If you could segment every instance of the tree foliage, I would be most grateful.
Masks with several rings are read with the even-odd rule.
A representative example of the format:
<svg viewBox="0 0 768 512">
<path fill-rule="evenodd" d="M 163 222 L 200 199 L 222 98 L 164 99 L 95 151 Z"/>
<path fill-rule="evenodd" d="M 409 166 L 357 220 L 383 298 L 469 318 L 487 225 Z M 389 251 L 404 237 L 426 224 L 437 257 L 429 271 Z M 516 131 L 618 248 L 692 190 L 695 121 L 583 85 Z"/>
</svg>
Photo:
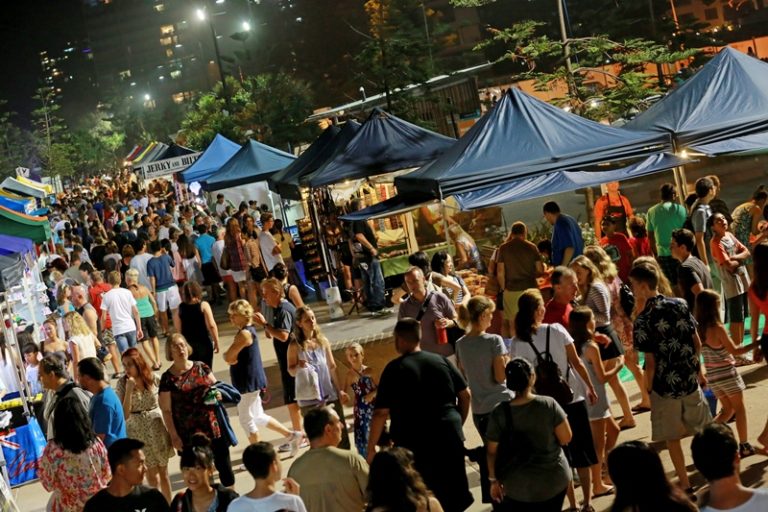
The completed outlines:
<svg viewBox="0 0 768 512">
<path fill-rule="evenodd" d="M 7 106 L 7 101 L 0 99 L 0 177 L 3 177 L 14 174 L 14 169 L 19 166 L 23 166 L 30 158 L 34 148 L 31 135 L 29 132 L 18 127 L 13 121 L 15 113 L 9 110 Z"/>
<path fill-rule="evenodd" d="M 299 143 L 310 141 L 316 136 L 317 127 L 303 122 L 312 112 L 312 94 L 307 84 L 283 73 L 257 75 L 246 79 L 242 84 L 231 78 L 227 78 L 226 91 L 229 97 L 227 102 L 219 83 L 212 92 L 201 96 L 187 113 L 182 123 L 182 129 L 188 146 L 198 149 L 204 149 L 218 133 L 241 144 L 252 138 L 271 146 L 285 150 Z"/>
<path fill-rule="evenodd" d="M 611 121 L 647 107 L 647 99 L 663 91 L 667 87 L 655 72 L 658 66 L 690 58 L 699 52 L 695 49 L 672 49 L 672 45 L 633 36 L 618 33 L 613 36 L 604 33 L 590 32 L 581 37 L 570 37 L 565 43 L 552 34 L 551 26 L 543 21 L 524 20 L 506 28 L 489 28 L 491 37 L 477 46 L 476 50 L 485 50 L 492 47 L 503 48 L 499 61 L 513 61 L 520 65 L 516 80 L 534 79 L 538 90 L 562 90 L 567 92 L 554 99 L 554 103 L 589 118 Z M 451 0 L 455 5 L 476 6 L 488 4 L 490 0 Z M 571 66 L 569 71 L 565 56 L 566 44 L 570 54 Z M 626 25 L 621 31 L 630 30 Z"/>
</svg>

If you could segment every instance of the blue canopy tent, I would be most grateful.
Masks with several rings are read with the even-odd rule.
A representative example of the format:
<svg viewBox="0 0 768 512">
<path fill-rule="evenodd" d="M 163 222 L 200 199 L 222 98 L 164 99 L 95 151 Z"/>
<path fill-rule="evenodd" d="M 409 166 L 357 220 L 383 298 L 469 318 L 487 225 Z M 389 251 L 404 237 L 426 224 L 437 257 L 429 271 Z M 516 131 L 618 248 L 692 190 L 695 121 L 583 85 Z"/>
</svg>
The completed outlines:
<svg viewBox="0 0 768 512">
<path fill-rule="evenodd" d="M 301 200 L 300 183 L 302 178 L 314 172 L 324 164 L 343 151 L 348 143 L 359 129 L 361 125 L 353 120 L 349 120 L 341 127 L 333 125 L 327 128 L 316 141 L 293 162 L 287 167 L 277 173 L 268 180 L 270 189 L 285 199 Z"/>
<path fill-rule="evenodd" d="M 7 235 L 0 234 L 0 255 L 21 254 L 28 254 L 36 255 L 35 245 L 33 241 L 29 239 Z"/>
<path fill-rule="evenodd" d="M 16 200 L 11 198 L 0 196 L 0 205 L 14 211 L 21 213 L 30 213 L 29 208 L 28 210 L 29 201 L 21 200 Z"/>
<path fill-rule="evenodd" d="M 600 163 L 646 157 L 671 148 L 670 137 L 665 134 L 650 132 L 632 132 L 601 124 L 564 111 L 526 94 L 518 89 L 510 88 L 490 111 L 482 118 L 447 152 L 430 164 L 407 175 L 394 179 L 398 191 L 426 194 L 438 198 L 507 183 L 513 179 L 559 170 L 583 169 Z"/>
<path fill-rule="evenodd" d="M 203 189 L 207 191 L 215 191 L 266 180 L 275 173 L 289 165 L 297 158 L 293 155 L 250 139 L 245 145 L 214 174 L 203 182 Z"/>
<path fill-rule="evenodd" d="M 215 138 L 202 154 L 193 164 L 183 171 L 177 174 L 181 182 L 190 183 L 197 181 L 201 182 L 204 181 L 218 171 L 228 160 L 234 156 L 241 147 L 218 133 Z"/>
<path fill-rule="evenodd" d="M 671 134 L 679 148 L 689 148 L 711 155 L 768 148 L 768 71 L 768 64 L 727 46 L 690 78 L 650 108 L 623 126 L 626 130 L 647 130 Z"/>
<path fill-rule="evenodd" d="M 447 137 L 414 125 L 376 108 L 341 152 L 337 152 L 333 158 L 326 162 L 317 170 L 303 179 L 302 183 L 314 188 L 350 180 L 358 179 L 421 166 L 435 159 L 456 143 L 455 139 Z"/>
</svg>

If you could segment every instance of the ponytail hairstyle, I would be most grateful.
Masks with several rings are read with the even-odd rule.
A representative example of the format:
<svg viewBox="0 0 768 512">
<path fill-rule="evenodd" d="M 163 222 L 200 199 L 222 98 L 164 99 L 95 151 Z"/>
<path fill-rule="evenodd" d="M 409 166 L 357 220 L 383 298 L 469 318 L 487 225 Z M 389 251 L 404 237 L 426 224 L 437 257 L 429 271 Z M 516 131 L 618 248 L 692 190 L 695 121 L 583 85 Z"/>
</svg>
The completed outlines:
<svg viewBox="0 0 768 512">
<path fill-rule="evenodd" d="M 541 293 L 538 289 L 531 288 L 523 292 L 518 301 L 518 312 L 514 319 L 515 325 L 516 337 L 523 341 L 532 342 L 533 332 L 536 327 L 536 311 L 545 305 Z"/>
<path fill-rule="evenodd" d="M 466 305 L 459 305 L 457 312 L 459 324 L 466 329 L 472 324 L 477 325 L 479 322 L 481 317 L 486 311 L 490 311 L 492 314 L 495 310 L 495 303 L 490 299 L 482 294 L 471 298 Z"/>
</svg>

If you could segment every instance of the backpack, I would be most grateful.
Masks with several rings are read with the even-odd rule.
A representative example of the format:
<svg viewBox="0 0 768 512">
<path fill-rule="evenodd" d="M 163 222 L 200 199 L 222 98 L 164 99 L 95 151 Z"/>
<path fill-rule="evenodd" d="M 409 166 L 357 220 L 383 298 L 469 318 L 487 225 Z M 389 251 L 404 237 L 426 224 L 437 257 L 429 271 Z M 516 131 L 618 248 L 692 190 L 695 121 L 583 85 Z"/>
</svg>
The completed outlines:
<svg viewBox="0 0 768 512">
<path fill-rule="evenodd" d="M 626 283 L 622 283 L 619 292 L 619 299 L 621 307 L 627 316 L 631 318 L 635 305 L 635 298 L 631 289 Z"/>
<path fill-rule="evenodd" d="M 550 325 L 547 325 L 546 340 L 546 346 L 544 354 L 540 353 L 532 341 L 528 341 L 536 356 L 535 375 L 536 373 L 535 392 L 540 395 L 550 397 L 556 400 L 560 406 L 565 406 L 573 400 L 574 395 L 573 391 L 567 382 L 567 378 L 570 371 L 570 364 L 568 367 L 567 373 L 564 379 L 559 367 L 553 358 L 550 352 Z"/>
</svg>

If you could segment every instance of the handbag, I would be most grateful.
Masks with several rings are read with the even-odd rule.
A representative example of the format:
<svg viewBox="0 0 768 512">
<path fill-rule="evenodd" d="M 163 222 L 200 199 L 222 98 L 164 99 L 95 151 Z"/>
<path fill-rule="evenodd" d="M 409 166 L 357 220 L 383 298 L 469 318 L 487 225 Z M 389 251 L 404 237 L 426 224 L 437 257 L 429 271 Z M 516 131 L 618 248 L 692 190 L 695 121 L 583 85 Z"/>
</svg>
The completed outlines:
<svg viewBox="0 0 768 512">
<path fill-rule="evenodd" d="M 553 358 L 550 352 L 550 326 L 547 324 L 546 343 L 545 354 L 540 353 L 532 341 L 528 341 L 536 355 L 537 363 L 535 368 L 536 380 L 534 387 L 537 394 L 550 397 L 554 399 L 562 406 L 569 404 L 574 398 L 574 393 L 567 381 L 567 378 L 570 371 L 570 365 L 569 365 L 564 379 L 559 367 Z"/>
<path fill-rule="evenodd" d="M 318 375 L 316 371 L 313 367 L 309 365 L 298 369 L 295 378 L 295 392 L 297 401 L 316 401 L 321 400 L 320 388 Z"/>
<path fill-rule="evenodd" d="M 229 252 L 226 246 L 225 246 L 223 251 L 222 254 L 219 265 L 221 269 L 226 271 L 230 270 L 230 261 Z"/>
</svg>

